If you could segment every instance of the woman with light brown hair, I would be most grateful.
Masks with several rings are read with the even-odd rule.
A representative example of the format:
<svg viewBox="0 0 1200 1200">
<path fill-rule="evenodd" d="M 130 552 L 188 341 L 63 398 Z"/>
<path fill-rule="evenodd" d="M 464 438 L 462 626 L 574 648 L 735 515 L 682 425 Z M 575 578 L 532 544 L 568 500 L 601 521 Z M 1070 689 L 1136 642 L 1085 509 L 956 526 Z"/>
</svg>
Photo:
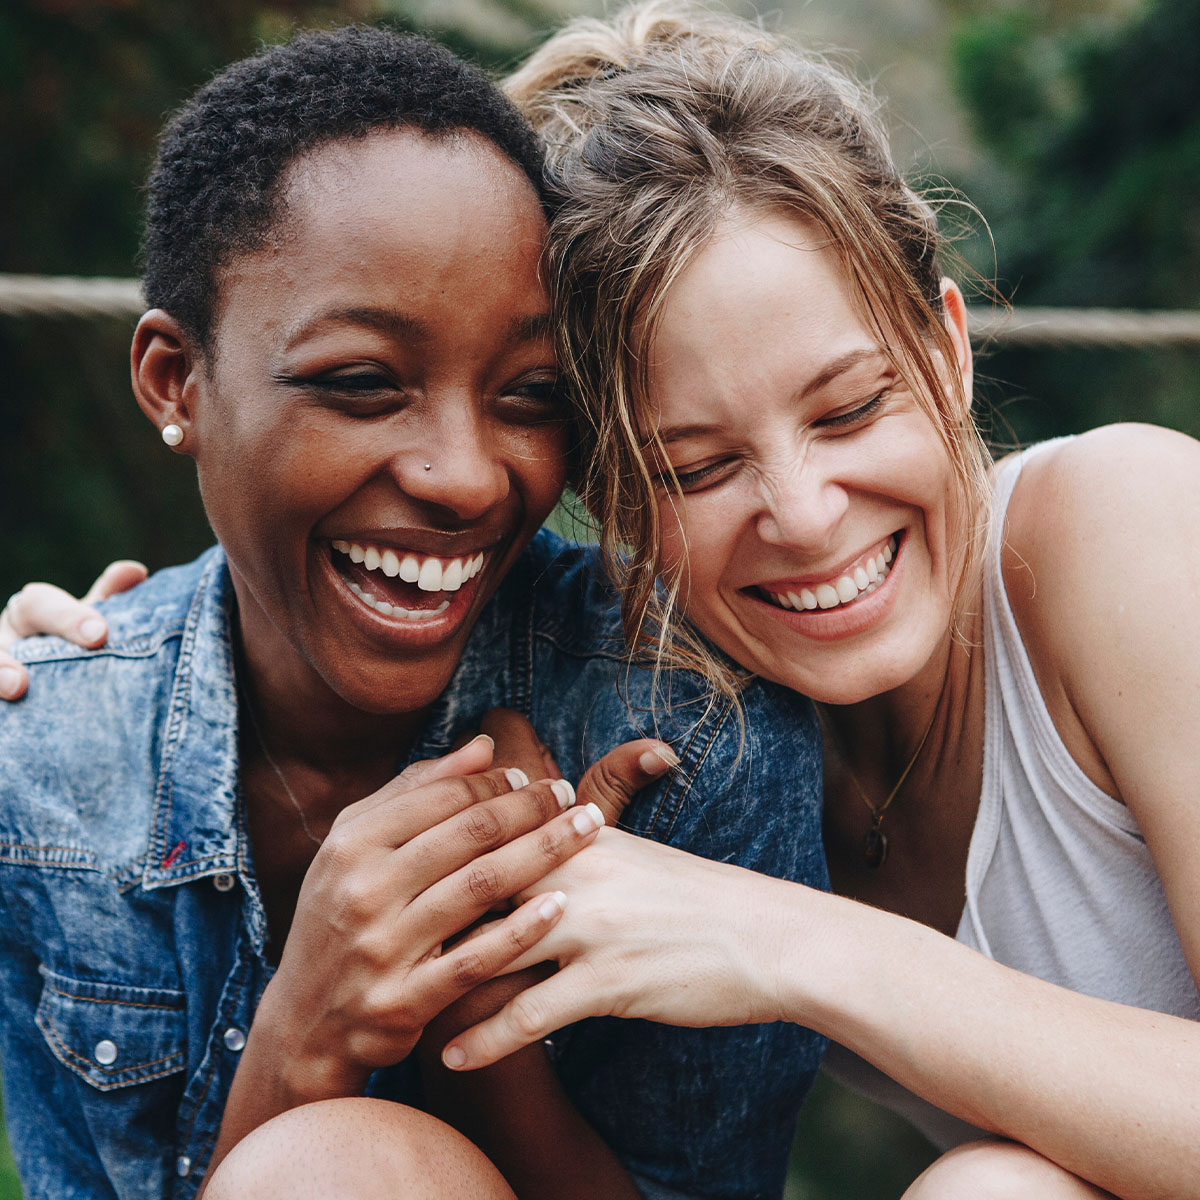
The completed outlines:
<svg viewBox="0 0 1200 1200">
<path fill-rule="evenodd" d="M 685 1024 L 783 1019 L 813 1026 L 843 1046 L 829 1055 L 835 1072 L 909 1113 L 949 1151 L 910 1189 L 909 1196 L 1179 1196 L 1200 1194 L 1196 1099 L 1200 1092 L 1200 890 L 1197 886 L 1200 632 L 1193 613 L 1200 590 L 1200 446 L 1177 433 L 1126 425 L 1041 445 L 993 464 L 971 418 L 971 357 L 962 292 L 944 274 L 935 211 L 898 174 L 869 96 L 828 64 L 745 22 L 663 2 L 566 29 L 508 83 L 546 142 L 557 207 L 548 250 L 559 318 L 558 352 L 576 391 L 582 493 L 625 594 L 626 630 L 635 654 L 705 668 L 716 692 L 733 697 L 746 674 L 762 675 L 817 700 L 826 732 L 826 847 L 835 897 L 604 834 L 595 852 L 556 873 L 573 907 L 536 952 L 562 969 L 445 1051 L 451 1065 L 476 1066 L 566 1021 L 601 1011 Z"/>
<path fill-rule="evenodd" d="M 826 848 L 835 896 L 603 829 L 592 847 L 545 881 L 571 896 L 565 915 L 529 958 L 556 960 L 561 969 L 445 1048 L 447 1066 L 477 1068 L 582 1016 L 612 1014 L 692 1026 L 787 1019 L 830 1035 L 834 1071 L 907 1112 L 948 1149 L 907 1196 L 1172 1197 L 1197 1195 L 1200 977 L 1200 813 L 1190 801 L 1200 769 L 1200 628 L 1200 547 L 1190 516 L 1200 502 L 1200 449 L 1186 437 L 1130 426 L 1042 445 L 993 465 L 971 419 L 971 356 L 961 291 L 943 275 L 935 211 L 898 175 L 869 95 L 827 64 L 746 23 L 662 2 L 570 26 L 541 49 L 508 85 L 545 138 L 557 203 L 548 256 L 561 320 L 557 351 L 576 392 L 582 491 L 625 593 L 626 630 L 635 654 L 704 668 L 717 696 L 733 697 L 754 673 L 819 701 L 826 726 Z"/>
</svg>

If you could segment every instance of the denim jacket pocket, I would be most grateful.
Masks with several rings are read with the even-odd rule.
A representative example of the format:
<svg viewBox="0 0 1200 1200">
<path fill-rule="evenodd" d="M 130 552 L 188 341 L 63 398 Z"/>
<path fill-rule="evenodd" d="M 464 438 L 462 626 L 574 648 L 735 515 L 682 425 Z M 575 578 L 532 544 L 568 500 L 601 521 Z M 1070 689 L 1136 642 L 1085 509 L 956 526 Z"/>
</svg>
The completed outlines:
<svg viewBox="0 0 1200 1200">
<path fill-rule="evenodd" d="M 102 1093 L 149 1082 L 185 1069 L 187 1036 L 185 998 L 182 992 L 79 980 L 41 967 L 44 984 L 35 1019 L 52 1053 L 62 1064 Z"/>
</svg>

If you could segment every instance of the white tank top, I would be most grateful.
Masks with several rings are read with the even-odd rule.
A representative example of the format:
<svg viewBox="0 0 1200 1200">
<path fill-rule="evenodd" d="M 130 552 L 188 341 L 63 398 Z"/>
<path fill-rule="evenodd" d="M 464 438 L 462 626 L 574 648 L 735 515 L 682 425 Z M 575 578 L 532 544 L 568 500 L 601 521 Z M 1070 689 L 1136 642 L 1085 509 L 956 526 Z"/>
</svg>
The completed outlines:
<svg viewBox="0 0 1200 1200">
<path fill-rule="evenodd" d="M 1070 755 L 1056 731 L 1036 681 L 1002 582 L 1001 553 L 1005 513 L 1023 464 L 1055 442 L 1037 445 L 1005 463 L 995 474 L 993 533 L 986 557 L 984 590 L 985 732 L 981 801 L 967 859 L 965 907 L 956 934 L 957 940 L 1004 964 L 1088 995 L 1200 1021 L 1200 994 L 1189 972 L 1151 856 L 1130 810 L 1094 785 Z M 943 1148 L 979 1135 L 979 1131 L 919 1099 L 846 1050 L 832 1045 L 826 1068 L 840 1081 L 904 1114 Z"/>
</svg>

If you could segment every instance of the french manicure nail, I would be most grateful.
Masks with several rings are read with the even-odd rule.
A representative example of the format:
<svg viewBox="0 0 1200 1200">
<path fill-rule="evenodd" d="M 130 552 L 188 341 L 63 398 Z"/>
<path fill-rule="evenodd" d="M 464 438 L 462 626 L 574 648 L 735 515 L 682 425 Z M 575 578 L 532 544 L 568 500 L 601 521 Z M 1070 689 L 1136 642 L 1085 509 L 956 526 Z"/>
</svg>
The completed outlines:
<svg viewBox="0 0 1200 1200">
<path fill-rule="evenodd" d="M 0 696 L 10 697 L 15 694 L 21 683 L 21 676 L 17 670 L 11 667 L 0 667 Z"/>
<path fill-rule="evenodd" d="M 572 816 L 572 824 L 579 835 L 585 835 L 599 829 L 606 823 L 602 812 L 596 804 L 590 803 L 578 811 Z"/>
<path fill-rule="evenodd" d="M 560 808 L 564 810 L 573 806 L 576 798 L 573 786 L 565 779 L 558 779 L 551 782 L 551 789 L 557 800 Z"/>
<path fill-rule="evenodd" d="M 504 774 L 511 787 L 515 790 L 528 786 L 529 779 L 525 772 L 519 768 L 511 767 L 505 769 Z"/>
<path fill-rule="evenodd" d="M 467 1057 L 464 1051 L 458 1046 L 451 1046 L 446 1048 L 443 1054 L 443 1061 L 446 1066 L 452 1069 L 460 1069 L 467 1063 Z"/>
<path fill-rule="evenodd" d="M 539 915 L 545 920 L 550 920 L 556 917 L 564 910 L 567 898 L 564 892 L 556 891 L 542 901 L 538 908 Z"/>
<path fill-rule="evenodd" d="M 81 621 L 78 628 L 81 636 L 88 642 L 94 641 L 100 638 L 105 634 L 106 626 L 103 620 L 97 617 L 88 617 Z"/>
<path fill-rule="evenodd" d="M 660 775 L 666 770 L 678 766 L 680 759 L 669 747 L 659 747 L 645 751 L 639 758 L 639 765 L 644 772 L 649 775 Z"/>
<path fill-rule="evenodd" d="M 494 739 L 484 733 L 480 733 L 475 736 L 468 745 L 473 745 L 481 741 L 485 741 L 494 748 Z"/>
</svg>

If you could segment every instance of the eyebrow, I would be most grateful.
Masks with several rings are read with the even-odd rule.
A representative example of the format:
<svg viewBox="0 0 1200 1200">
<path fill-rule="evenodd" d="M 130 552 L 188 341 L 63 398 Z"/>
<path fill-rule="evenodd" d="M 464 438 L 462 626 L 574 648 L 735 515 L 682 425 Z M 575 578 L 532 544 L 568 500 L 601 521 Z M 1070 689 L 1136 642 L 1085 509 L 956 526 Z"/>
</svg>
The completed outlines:
<svg viewBox="0 0 1200 1200">
<path fill-rule="evenodd" d="M 871 347 L 852 350 L 833 359 L 822 367 L 804 386 L 797 395 L 797 399 L 803 400 L 825 387 L 835 379 L 865 362 L 878 360 L 882 363 L 889 361 L 879 348 Z M 664 444 L 709 434 L 715 431 L 720 425 L 698 423 L 669 426 L 659 430 L 659 438 Z"/>
<path fill-rule="evenodd" d="M 299 322 L 287 331 L 285 346 L 289 349 L 324 325 L 354 325 L 375 330 L 391 336 L 399 336 L 411 341 L 427 341 L 429 334 L 423 323 L 394 308 L 364 307 L 347 306 L 329 308 Z"/>
<path fill-rule="evenodd" d="M 424 323 L 395 308 L 363 307 L 348 306 L 327 309 L 295 325 L 287 331 L 285 346 L 289 349 L 323 325 L 354 325 L 371 329 L 392 337 L 400 337 L 411 342 L 421 342 L 429 339 L 429 331 Z M 540 339 L 550 331 L 551 317 L 549 311 L 536 314 L 512 318 L 508 324 L 507 341 L 511 344 Z"/>
</svg>

